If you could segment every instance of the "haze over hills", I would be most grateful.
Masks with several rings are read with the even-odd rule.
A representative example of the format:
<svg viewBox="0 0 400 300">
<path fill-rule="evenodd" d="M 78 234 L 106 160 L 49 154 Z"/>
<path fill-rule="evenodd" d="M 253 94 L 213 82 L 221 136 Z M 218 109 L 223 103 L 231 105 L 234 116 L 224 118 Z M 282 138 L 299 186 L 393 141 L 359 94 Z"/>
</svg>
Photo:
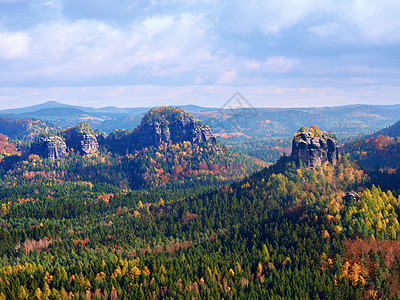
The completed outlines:
<svg viewBox="0 0 400 300">
<path fill-rule="evenodd" d="M 290 137 L 292 133 L 305 124 L 316 125 L 323 130 L 333 130 L 338 137 L 349 137 L 378 130 L 394 123 L 400 119 L 400 105 L 352 105 L 332 107 L 304 108 L 251 108 L 223 109 L 202 107 L 194 105 L 185 105 L 178 107 L 186 110 L 210 126 L 214 133 L 220 134 L 227 133 L 241 133 L 255 138 L 276 137 Z M 141 118 L 150 108 L 143 107 L 133 108 L 119 108 L 111 106 L 100 108 L 67 105 L 54 101 L 50 101 L 39 105 L 13 109 L 1 110 L 0 115 L 10 118 L 35 118 L 47 121 L 62 127 L 74 126 L 81 121 L 88 121 L 92 127 L 108 133 L 116 129 L 126 129 L 133 130 L 139 125 Z"/>
</svg>

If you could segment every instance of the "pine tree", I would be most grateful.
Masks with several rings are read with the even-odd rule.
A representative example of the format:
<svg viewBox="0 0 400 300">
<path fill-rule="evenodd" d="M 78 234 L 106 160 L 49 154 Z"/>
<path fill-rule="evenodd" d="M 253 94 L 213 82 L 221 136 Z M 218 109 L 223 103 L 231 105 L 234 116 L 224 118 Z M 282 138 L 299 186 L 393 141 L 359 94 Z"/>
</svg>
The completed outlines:
<svg viewBox="0 0 400 300">
<path fill-rule="evenodd" d="M 42 292 L 40 288 L 38 287 L 35 292 L 35 297 L 39 300 L 43 299 L 42 298 Z"/>
<path fill-rule="evenodd" d="M 24 286 L 22 285 L 21 285 L 18 290 L 18 299 L 28 299 L 29 295 Z"/>
</svg>

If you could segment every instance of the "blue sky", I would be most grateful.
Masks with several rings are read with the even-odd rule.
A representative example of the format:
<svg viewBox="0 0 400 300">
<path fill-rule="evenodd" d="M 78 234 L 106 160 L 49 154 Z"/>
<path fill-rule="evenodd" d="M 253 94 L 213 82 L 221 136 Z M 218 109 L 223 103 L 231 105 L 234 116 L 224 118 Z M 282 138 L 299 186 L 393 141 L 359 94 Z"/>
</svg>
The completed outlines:
<svg viewBox="0 0 400 300">
<path fill-rule="evenodd" d="M 400 0 L 338 0 L 334 1 L 314 0 L 247 1 L 197 0 L 152 0 L 148 1 L 108 0 L 0 0 L 0 108 L 20 107 L 52 100 L 70 104 L 100 107 L 110 105 L 124 107 L 190 104 L 219 107 L 238 90 L 253 106 L 272 107 L 329 106 L 362 103 L 367 104 L 400 104 Z"/>
</svg>

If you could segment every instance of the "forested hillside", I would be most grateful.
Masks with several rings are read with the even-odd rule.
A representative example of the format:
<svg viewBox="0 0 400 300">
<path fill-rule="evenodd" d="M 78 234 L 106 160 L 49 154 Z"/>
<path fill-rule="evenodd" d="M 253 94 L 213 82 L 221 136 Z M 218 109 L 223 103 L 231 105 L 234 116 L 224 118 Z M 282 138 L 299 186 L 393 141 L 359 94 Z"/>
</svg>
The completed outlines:
<svg viewBox="0 0 400 300">
<path fill-rule="evenodd" d="M 348 143 L 344 145 L 343 150 L 349 153 L 352 159 L 358 161 L 360 165 L 369 168 L 390 168 L 395 169 L 399 167 L 400 165 L 400 121 L 392 125 L 381 130 Z"/>
<path fill-rule="evenodd" d="M 57 131 L 61 129 L 61 127 L 53 126 L 47 123 L 37 119 L 28 119 L 30 118 L 13 120 L 8 118 L 0 117 L 0 133 L 5 135 L 11 138 L 16 139 L 27 141 L 31 141 L 39 134 L 48 132 L 53 131 Z"/>
<path fill-rule="evenodd" d="M 394 169 L 370 171 L 351 161 L 354 153 L 337 155 L 335 135 L 322 132 L 317 126 L 298 130 L 294 144 L 296 156 L 283 156 L 274 164 L 261 170 L 262 163 L 217 141 L 209 128 L 185 112 L 174 108 L 161 108 L 150 111 L 135 131 L 118 130 L 106 137 L 86 123 L 54 133 L 40 135 L 30 149 L 24 144 L 10 142 L 6 136 L 0 136 L 2 159 L 0 163 L 0 299 L 125 299 L 269 299 L 383 299 L 400 297 L 399 271 L 400 227 L 399 222 L 400 198 Z M 397 143 L 396 138 L 370 137 L 382 151 Z M 240 145 L 241 134 L 237 146 L 262 154 L 262 144 Z M 277 138 L 277 147 L 268 150 L 289 150 L 290 145 Z M 31 152 L 36 149 L 49 149 L 54 152 L 39 151 L 37 155 Z"/>
<path fill-rule="evenodd" d="M 198 125 L 193 117 L 183 110 L 168 108 L 162 108 L 158 110 L 151 110 L 141 123 L 147 126 L 145 131 L 140 127 L 135 131 L 116 130 L 106 138 L 99 132 L 95 132 L 87 122 L 83 122 L 74 127 L 60 131 L 58 135 L 52 134 L 41 134 L 29 150 L 25 147 L 22 153 L 15 152 L 4 158 L 0 181 L 0 186 L 20 185 L 29 182 L 46 182 L 65 181 L 74 182 L 83 180 L 95 183 L 108 183 L 123 189 L 166 188 L 184 188 L 202 185 L 207 186 L 219 185 L 238 180 L 262 168 L 266 164 L 261 161 L 227 147 L 216 140 L 209 129 L 203 125 Z M 173 127 L 175 120 L 180 121 L 178 125 L 189 120 L 186 127 Z M 163 126 L 171 126 L 160 133 L 158 122 Z M 8 138 L 4 137 L 5 143 Z M 142 145 L 143 141 L 147 144 Z"/>
<path fill-rule="evenodd" d="M 396 122 L 396 123 L 388 127 L 374 133 L 345 144 L 342 148 L 342 151 L 347 152 L 352 160 L 354 160 L 365 169 L 377 184 L 386 189 L 393 189 L 400 192 L 400 173 L 398 169 L 400 165 L 400 130 L 399 128 L 400 122 Z"/>
<path fill-rule="evenodd" d="M 370 180 L 356 165 L 349 163 L 345 157 L 336 166 L 328 163 L 315 170 L 296 164 L 289 158 L 282 158 L 277 164 L 236 183 L 211 191 L 198 189 L 127 192 L 106 184 L 92 184 L 88 182 L 69 182 L 35 183 L 1 188 L 0 194 L 2 222 L 1 233 L 0 295 L 8 298 L 41 297 L 55 298 L 70 295 L 128 297 L 141 299 L 174 297 L 225 298 L 265 298 L 279 296 L 285 298 L 333 298 L 350 299 L 394 296 L 398 291 L 397 239 L 400 229 L 398 221 L 398 200 L 392 194 L 375 187 L 365 189 Z"/>
</svg>

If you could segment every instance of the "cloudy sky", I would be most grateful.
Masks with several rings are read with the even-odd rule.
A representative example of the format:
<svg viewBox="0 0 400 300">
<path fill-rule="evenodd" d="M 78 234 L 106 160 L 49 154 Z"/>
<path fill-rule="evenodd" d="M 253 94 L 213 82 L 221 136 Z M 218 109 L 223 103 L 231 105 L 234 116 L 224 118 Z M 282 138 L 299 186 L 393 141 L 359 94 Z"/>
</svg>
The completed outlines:
<svg viewBox="0 0 400 300">
<path fill-rule="evenodd" d="M 0 0 L 0 109 L 30 105 L 52 100 L 70 104 L 100 107 L 110 105 L 122 107 L 191 104 L 216 107 L 221 106 L 238 90 L 253 106 L 273 107 L 328 106 L 360 103 L 371 104 L 400 104 L 400 0 L 394 0 L 245 0 L 135 0 Z"/>
</svg>

